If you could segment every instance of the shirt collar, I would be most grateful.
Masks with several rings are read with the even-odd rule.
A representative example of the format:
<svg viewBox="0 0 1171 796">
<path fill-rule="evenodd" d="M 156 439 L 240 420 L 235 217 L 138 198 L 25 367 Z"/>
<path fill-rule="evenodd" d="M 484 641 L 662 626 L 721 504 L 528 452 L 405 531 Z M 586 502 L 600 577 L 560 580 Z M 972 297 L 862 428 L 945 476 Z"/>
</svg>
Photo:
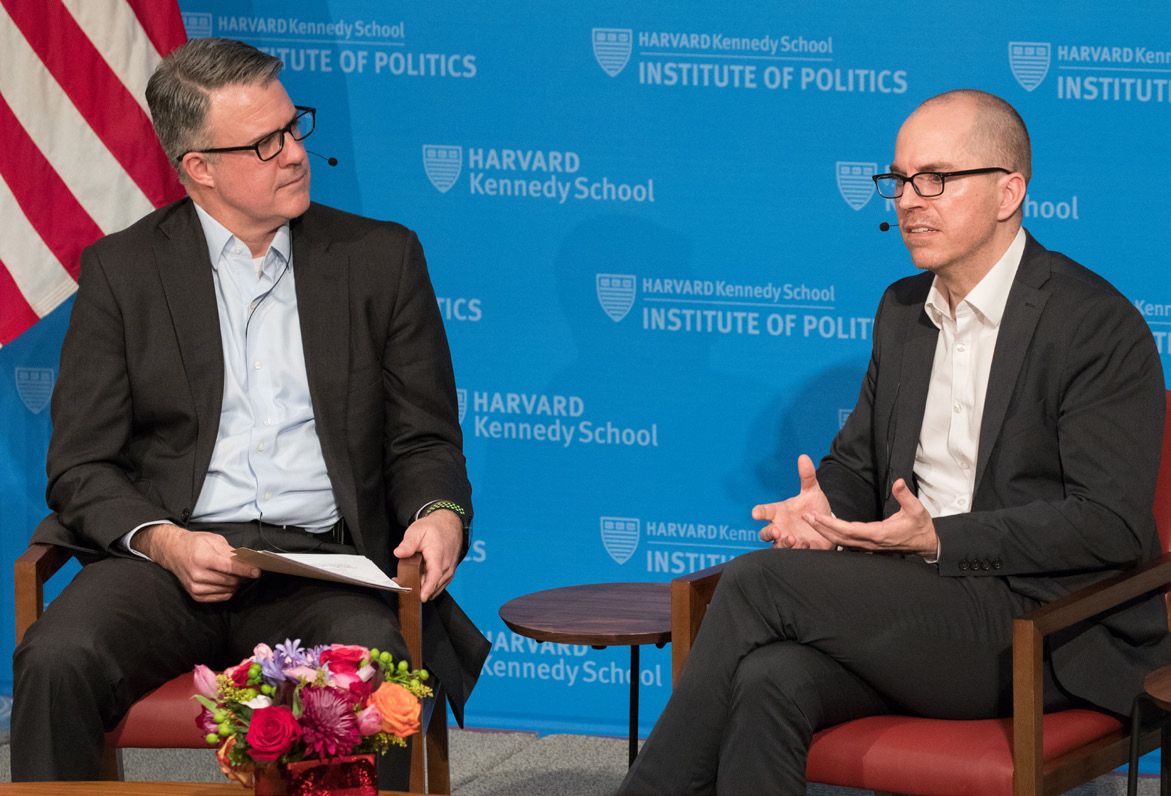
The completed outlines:
<svg viewBox="0 0 1171 796">
<path fill-rule="evenodd" d="M 1003 316 L 1009 294 L 1023 255 L 1026 242 L 1026 235 L 1022 226 L 1002 256 L 960 303 L 966 304 L 994 328 L 999 326 Z M 939 288 L 939 281 L 937 276 L 933 281 L 925 305 L 925 311 L 930 321 L 938 328 L 942 328 L 942 317 L 950 315 L 949 303 Z"/>
<path fill-rule="evenodd" d="M 221 258 L 230 252 L 229 247 L 235 244 L 239 239 L 198 204 L 193 203 L 202 228 L 208 247 L 209 256 L 213 269 L 218 270 Z M 284 262 L 291 263 L 291 235 L 290 226 L 288 221 L 277 230 L 268 250 L 277 253 Z M 241 241 L 243 256 L 251 258 L 251 254 Z"/>
</svg>

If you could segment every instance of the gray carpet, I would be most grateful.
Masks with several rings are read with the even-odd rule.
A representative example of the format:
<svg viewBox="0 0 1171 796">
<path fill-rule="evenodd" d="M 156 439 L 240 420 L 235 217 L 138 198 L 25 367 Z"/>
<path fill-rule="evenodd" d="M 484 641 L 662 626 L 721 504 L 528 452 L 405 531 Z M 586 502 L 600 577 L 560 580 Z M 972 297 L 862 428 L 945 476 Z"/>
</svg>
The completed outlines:
<svg viewBox="0 0 1171 796">
<path fill-rule="evenodd" d="M 453 796 L 592 796 L 612 793 L 620 782 L 626 767 L 627 743 L 625 739 L 572 735 L 550 735 L 539 737 L 531 733 L 452 729 L 450 744 Z M 218 782 L 223 780 L 210 750 L 161 750 L 133 749 L 124 751 L 123 760 L 127 779 L 145 781 L 195 781 Z M 1125 777 L 1110 775 L 1070 792 L 1067 796 L 1120 796 L 1125 793 Z M 868 792 L 811 784 L 806 796 L 861 796 Z M 5 742 L 0 747 L 0 782 L 10 782 L 9 746 Z M 1139 796 L 1154 796 L 1158 789 L 1157 780 L 1145 777 L 1140 781 Z"/>
</svg>

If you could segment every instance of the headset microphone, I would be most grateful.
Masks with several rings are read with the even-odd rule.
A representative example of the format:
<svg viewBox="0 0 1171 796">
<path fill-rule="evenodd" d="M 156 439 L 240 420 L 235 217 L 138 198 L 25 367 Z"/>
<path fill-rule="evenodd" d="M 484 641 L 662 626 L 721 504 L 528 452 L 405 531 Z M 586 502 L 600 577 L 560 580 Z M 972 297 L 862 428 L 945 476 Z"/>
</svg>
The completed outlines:
<svg viewBox="0 0 1171 796">
<path fill-rule="evenodd" d="M 329 166 L 334 167 L 338 165 L 338 161 L 337 158 L 330 156 L 328 157 L 323 155 L 316 152 L 310 151 L 306 149 L 306 153 L 322 159 L 326 161 Z"/>
<path fill-rule="evenodd" d="M 879 224 L 879 230 L 883 232 L 888 231 L 893 228 L 897 228 L 900 224 L 892 224 L 888 222 L 884 221 Z"/>
</svg>

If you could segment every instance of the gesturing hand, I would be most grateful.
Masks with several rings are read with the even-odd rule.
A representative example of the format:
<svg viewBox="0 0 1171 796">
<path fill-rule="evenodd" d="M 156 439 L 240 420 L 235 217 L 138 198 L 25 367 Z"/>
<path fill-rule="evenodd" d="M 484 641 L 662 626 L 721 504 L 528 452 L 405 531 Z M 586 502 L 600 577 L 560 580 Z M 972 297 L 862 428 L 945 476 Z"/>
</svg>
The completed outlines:
<svg viewBox="0 0 1171 796">
<path fill-rule="evenodd" d="M 833 544 L 866 550 L 912 552 L 927 556 L 936 556 L 938 552 L 938 539 L 931 516 L 923 505 L 911 491 L 903 479 L 897 479 L 892 488 L 892 493 L 900 507 L 898 512 L 879 522 L 847 522 L 831 516 L 828 512 L 812 511 L 806 515 L 806 521 L 822 536 Z"/>
<path fill-rule="evenodd" d="M 802 454 L 798 460 L 798 472 L 800 480 L 799 494 L 783 501 L 755 506 L 752 511 L 752 519 L 769 521 L 760 531 L 760 540 L 771 541 L 774 547 L 825 549 L 833 548 L 834 544 L 824 537 L 804 518 L 808 515 L 829 515 L 831 510 L 828 500 L 818 484 L 815 467 L 809 455 Z"/>
<path fill-rule="evenodd" d="M 463 530 L 462 519 L 452 511 L 441 509 L 414 521 L 406 530 L 403 541 L 392 551 L 397 558 L 406 558 L 419 551 L 422 555 L 420 599 L 425 602 L 442 592 L 454 575 L 463 541 Z"/>
<path fill-rule="evenodd" d="M 160 524 L 148 527 L 138 532 L 132 540 L 134 547 L 175 575 L 193 600 L 200 602 L 222 602 L 230 599 L 245 578 L 258 578 L 260 570 L 234 560 L 232 547 L 223 536 L 214 533 L 191 531 L 169 524 Z"/>
</svg>

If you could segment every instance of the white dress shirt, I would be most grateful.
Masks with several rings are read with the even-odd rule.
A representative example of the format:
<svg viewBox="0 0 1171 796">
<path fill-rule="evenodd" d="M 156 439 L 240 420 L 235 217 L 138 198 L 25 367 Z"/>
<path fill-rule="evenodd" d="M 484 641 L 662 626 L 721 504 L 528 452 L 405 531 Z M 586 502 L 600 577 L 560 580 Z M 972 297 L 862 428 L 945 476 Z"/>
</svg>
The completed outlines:
<svg viewBox="0 0 1171 796">
<path fill-rule="evenodd" d="M 933 518 L 965 512 L 971 510 L 979 439 L 987 386 L 999 329 L 1011 287 L 1024 251 L 1026 237 L 1023 227 L 998 262 L 957 305 L 953 316 L 947 300 L 939 289 L 938 277 L 934 280 L 925 305 L 925 314 L 940 331 L 934 357 L 925 411 L 915 458 L 914 471 L 918 486 L 918 498 Z"/>
</svg>

